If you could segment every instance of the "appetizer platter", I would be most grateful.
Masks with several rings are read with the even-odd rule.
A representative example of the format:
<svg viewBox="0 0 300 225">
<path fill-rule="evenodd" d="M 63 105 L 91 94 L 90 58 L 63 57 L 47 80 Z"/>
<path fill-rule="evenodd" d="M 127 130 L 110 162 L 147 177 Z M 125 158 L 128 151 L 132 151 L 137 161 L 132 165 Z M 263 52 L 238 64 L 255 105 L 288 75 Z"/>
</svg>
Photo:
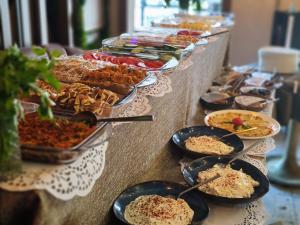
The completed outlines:
<svg viewBox="0 0 300 225">
<path fill-rule="evenodd" d="M 127 56 L 127 54 L 118 53 L 112 54 L 105 52 L 86 52 L 83 56 L 84 59 L 89 60 L 99 60 L 109 62 L 117 65 L 121 65 L 125 64 L 130 66 L 134 68 L 137 68 L 150 71 L 163 71 L 174 68 L 178 65 L 178 60 L 174 57 L 167 61 L 159 60 L 142 59 L 142 58 Z"/>
<path fill-rule="evenodd" d="M 198 190 L 204 196 L 209 199 L 216 202 L 228 204 L 246 204 L 256 200 L 268 192 L 269 188 L 269 182 L 266 176 L 257 168 L 248 162 L 238 159 L 234 161 L 229 165 L 224 168 L 220 164 L 226 164 L 231 159 L 228 157 L 220 157 L 208 156 L 203 158 L 195 160 L 183 168 L 182 173 L 187 183 L 192 186 L 196 184 L 200 181 L 208 179 L 216 174 L 220 174 L 220 177 L 214 180 L 209 183 L 199 187 Z"/>
<path fill-rule="evenodd" d="M 173 15 L 178 18 L 188 19 L 199 20 L 210 21 L 213 25 L 213 27 L 232 27 L 234 24 L 233 19 L 234 15 L 231 13 L 224 13 L 206 12 L 202 12 L 198 13 L 192 13 L 194 14 L 186 13 L 177 13 Z"/>
<path fill-rule="evenodd" d="M 85 60 L 73 58 L 69 58 L 65 59 L 62 59 L 58 61 L 53 70 L 55 76 L 59 81 L 69 83 L 78 82 L 92 86 L 96 86 L 113 90 L 119 88 L 119 92 L 123 92 L 138 84 L 147 77 L 147 72 L 144 70 L 134 69 L 129 67 L 125 65 L 115 65 L 110 63 L 104 62 L 98 64 L 97 62 L 93 62 L 89 60 Z"/>
<path fill-rule="evenodd" d="M 61 83 L 61 87 L 59 91 L 52 88 L 46 83 L 42 81 L 37 81 L 38 86 L 43 90 L 48 92 L 50 97 L 55 103 L 55 104 L 52 108 L 55 114 L 70 116 L 77 113 L 84 111 L 89 111 L 93 113 L 98 116 L 110 116 L 110 115 L 115 107 L 124 106 L 130 103 L 135 97 L 137 92 L 136 88 L 132 88 L 127 94 L 119 94 L 109 90 L 97 87 L 93 87 L 82 83 Z M 24 101 L 39 103 L 39 96 L 32 95 L 29 97 L 23 98 Z"/>
<path fill-rule="evenodd" d="M 205 201 L 197 191 L 193 191 L 188 194 L 182 196 L 182 198 L 176 200 L 176 196 L 187 188 L 186 186 L 176 183 L 164 181 L 150 181 L 138 184 L 127 189 L 118 196 L 113 205 L 113 210 L 115 215 L 118 219 L 126 224 L 136 225 L 167 224 L 177 224 L 184 225 L 201 223 L 208 215 L 209 209 Z"/>
<path fill-rule="evenodd" d="M 27 113 L 24 120 L 19 123 L 19 130 L 21 149 L 22 157 L 27 160 L 55 164 L 61 164 L 70 163 L 74 161 L 85 151 L 89 148 L 100 145 L 109 138 L 111 131 L 111 126 L 105 123 L 98 123 L 97 125 L 91 126 L 83 122 L 78 121 L 74 121 L 69 117 L 57 117 L 53 120 L 43 120 L 39 118 L 37 113 Z"/>
<path fill-rule="evenodd" d="M 184 29 L 200 31 L 206 32 L 204 31 L 210 31 L 213 25 L 215 25 L 216 24 L 212 21 L 206 20 L 202 20 L 190 18 L 172 17 L 168 17 L 161 19 L 152 21 L 152 26 L 155 27 L 169 28 Z"/>
<path fill-rule="evenodd" d="M 243 150 L 244 149 L 244 145 L 242 141 L 238 136 L 234 134 L 227 137 L 223 135 L 227 135 L 231 134 L 229 131 L 222 129 L 214 127 L 204 126 L 192 126 L 194 127 L 189 127 L 179 130 L 172 135 L 172 140 L 175 145 L 182 151 L 188 155 L 193 158 L 206 156 L 211 155 L 224 155 L 231 156 Z"/>
<path fill-rule="evenodd" d="M 267 105 L 267 104 L 269 101 L 263 98 L 255 96 L 240 95 L 240 96 L 235 97 L 235 103 L 239 108 L 247 110 L 256 111 L 254 112 L 262 111 Z"/>
<path fill-rule="evenodd" d="M 244 110 L 221 110 L 219 111 L 213 112 L 209 114 L 205 117 L 204 121 L 207 126 L 213 126 L 225 129 L 229 131 L 234 132 L 244 130 L 255 127 L 259 129 L 252 130 L 238 135 L 243 139 L 261 139 L 274 136 L 280 131 L 280 124 L 275 120 L 269 116 L 262 113 Z"/>
<path fill-rule="evenodd" d="M 114 54 L 120 54 L 118 53 L 126 54 L 144 59 L 159 60 L 166 62 L 175 57 L 178 61 L 184 57 L 192 52 L 194 48 L 194 44 L 190 42 L 183 41 L 179 41 L 175 44 L 167 41 L 161 38 L 145 36 L 141 37 L 136 36 L 124 35 L 124 36 L 109 38 L 102 41 L 102 51 Z"/>
<path fill-rule="evenodd" d="M 225 92 L 215 91 L 214 92 L 210 92 L 206 93 L 202 96 L 201 97 L 199 101 L 201 105 L 205 108 L 213 110 L 219 110 L 228 108 L 232 107 L 232 106 L 234 102 L 234 97 L 233 97 Z"/>
<path fill-rule="evenodd" d="M 264 98 L 267 98 L 271 96 L 271 90 L 268 89 L 264 87 L 248 86 L 243 86 L 245 87 L 241 87 L 240 90 L 241 93 L 247 95 L 256 96 Z"/>
<path fill-rule="evenodd" d="M 145 28 L 144 31 L 142 27 L 136 32 L 130 35 L 132 36 L 141 37 L 139 38 L 146 37 L 150 37 L 156 40 L 158 40 L 163 39 L 166 43 L 171 44 L 173 45 L 181 42 L 187 44 L 192 43 L 196 46 L 203 45 L 207 45 L 209 41 L 201 36 L 201 32 L 195 31 L 184 30 L 172 29 L 168 29 L 154 28 L 150 30 L 148 29 L 150 28 Z M 127 33 L 123 34 L 123 36 L 129 35 L 128 34 Z"/>
</svg>

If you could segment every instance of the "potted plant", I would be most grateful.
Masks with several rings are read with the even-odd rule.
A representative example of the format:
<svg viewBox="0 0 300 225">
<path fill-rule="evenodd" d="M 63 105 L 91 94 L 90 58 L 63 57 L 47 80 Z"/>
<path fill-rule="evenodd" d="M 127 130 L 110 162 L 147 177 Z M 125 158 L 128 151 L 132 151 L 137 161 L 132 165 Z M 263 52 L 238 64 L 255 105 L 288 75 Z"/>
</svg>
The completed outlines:
<svg viewBox="0 0 300 225">
<path fill-rule="evenodd" d="M 35 83 L 37 79 L 44 80 L 55 88 L 59 88 L 59 82 L 54 77 L 51 71 L 54 64 L 54 59 L 49 60 L 40 56 L 46 55 L 46 50 L 38 47 L 33 47 L 32 51 L 39 57 L 34 59 L 26 57 L 17 46 L 13 46 L 5 50 L 0 52 L 0 125 L 0 180 L 3 180 L 21 168 L 21 162 L 18 133 L 18 120 L 23 118 L 24 114 L 22 106 L 18 97 L 21 95 L 28 95 L 30 91 L 37 93 L 40 96 L 41 102 L 38 112 L 42 118 L 54 118 L 50 107 L 53 103 L 50 99 L 48 93 L 39 88 Z M 51 54 L 54 58 L 60 56 L 59 52 L 56 51 Z"/>
</svg>

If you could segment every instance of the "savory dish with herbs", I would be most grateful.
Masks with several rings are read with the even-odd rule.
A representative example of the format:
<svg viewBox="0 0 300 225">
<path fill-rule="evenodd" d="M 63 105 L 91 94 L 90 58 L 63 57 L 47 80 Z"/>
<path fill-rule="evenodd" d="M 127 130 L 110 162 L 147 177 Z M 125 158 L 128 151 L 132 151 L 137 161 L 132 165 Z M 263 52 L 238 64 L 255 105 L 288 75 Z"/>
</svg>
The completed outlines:
<svg viewBox="0 0 300 225">
<path fill-rule="evenodd" d="M 127 222 L 133 225 L 187 225 L 191 223 L 194 213 L 185 200 L 181 199 L 174 199 L 157 195 L 145 195 L 137 198 L 126 206 L 124 215 Z"/>
<path fill-rule="evenodd" d="M 170 35 L 165 39 L 168 43 L 172 43 L 176 44 L 179 41 L 187 42 L 196 43 L 200 40 L 199 39 L 191 35 L 178 34 L 176 35 Z"/>
<path fill-rule="evenodd" d="M 129 67 L 125 65 L 106 65 L 101 68 L 93 61 L 89 60 L 74 60 L 62 60 L 57 63 L 54 68 L 53 71 L 57 79 L 63 82 L 78 82 L 94 86 L 104 86 L 116 84 L 123 84 L 131 86 L 135 85 L 142 81 L 146 77 L 147 73 L 143 70 L 135 69 Z"/>
<path fill-rule="evenodd" d="M 190 150 L 196 152 L 205 154 L 220 155 L 226 155 L 231 153 L 234 149 L 233 147 L 226 144 L 221 141 L 220 141 L 213 137 L 204 135 L 202 136 L 189 137 L 185 142 L 185 147 Z"/>
<path fill-rule="evenodd" d="M 191 30 L 204 31 L 210 31 L 211 29 L 211 24 L 209 22 L 203 21 L 192 21 L 190 22 L 188 21 L 184 21 L 177 24 L 165 23 L 160 24 L 161 27 L 174 28 L 187 29 Z"/>
<path fill-rule="evenodd" d="M 198 186 L 199 190 L 211 195 L 229 198 L 250 198 L 253 193 L 255 187 L 259 186 L 259 182 L 255 181 L 252 177 L 244 173 L 242 169 L 240 170 L 235 170 L 228 166 L 224 168 L 216 163 L 212 168 L 198 173 L 198 180 L 206 180 L 218 174 L 220 175 L 220 177 L 210 182 L 199 187 Z"/>
<path fill-rule="evenodd" d="M 88 125 L 82 122 L 71 121 L 66 119 L 58 118 L 51 120 L 44 120 L 40 119 L 37 113 L 31 113 L 25 115 L 25 119 L 19 122 L 19 131 L 20 143 L 23 145 L 27 145 L 49 147 L 65 149 L 75 146 L 81 142 L 90 135 L 96 130 L 95 126 L 91 127 Z"/>
<path fill-rule="evenodd" d="M 86 52 L 83 56 L 84 59 L 89 60 L 99 60 L 112 63 L 117 65 L 121 65 L 125 64 L 131 66 L 136 67 L 147 70 L 157 70 L 163 67 L 165 63 L 166 62 L 164 62 L 160 60 L 148 60 L 135 57 L 125 56 L 117 56 L 106 53 L 100 52 Z"/>
<path fill-rule="evenodd" d="M 267 121 L 263 118 L 257 115 L 249 113 L 248 113 L 226 112 L 228 113 L 225 113 L 213 115 L 208 119 L 208 123 L 211 127 L 212 126 L 228 130 L 228 131 L 233 132 L 244 130 L 255 127 L 259 128 L 254 130 L 248 131 L 243 133 L 243 136 L 248 137 L 258 137 L 265 136 L 270 134 L 274 131 L 273 130 L 268 121 Z"/>
<path fill-rule="evenodd" d="M 120 99 L 120 95 L 108 90 L 89 86 L 81 83 L 75 83 L 69 84 L 63 83 L 60 90 L 56 90 L 52 88 L 46 83 L 42 81 L 38 81 L 37 83 L 39 87 L 46 91 L 50 94 L 50 97 L 56 104 L 64 109 L 68 109 L 77 113 L 84 111 L 90 111 L 98 115 L 105 115 L 108 109 L 109 109 Z"/>
</svg>

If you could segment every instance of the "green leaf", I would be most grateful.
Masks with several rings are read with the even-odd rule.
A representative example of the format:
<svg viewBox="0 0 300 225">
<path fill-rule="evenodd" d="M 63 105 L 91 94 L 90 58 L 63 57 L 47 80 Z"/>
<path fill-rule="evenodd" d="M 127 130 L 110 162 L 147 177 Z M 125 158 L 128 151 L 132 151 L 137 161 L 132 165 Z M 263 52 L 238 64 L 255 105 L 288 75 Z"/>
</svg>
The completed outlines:
<svg viewBox="0 0 300 225">
<path fill-rule="evenodd" d="M 42 56 L 46 54 L 46 49 L 44 48 L 42 48 L 38 46 L 33 46 L 32 49 L 33 53 L 37 55 L 38 56 Z"/>
<path fill-rule="evenodd" d="M 54 50 L 50 52 L 50 56 L 53 58 L 57 58 L 61 56 L 63 53 L 63 52 L 57 49 Z"/>
</svg>

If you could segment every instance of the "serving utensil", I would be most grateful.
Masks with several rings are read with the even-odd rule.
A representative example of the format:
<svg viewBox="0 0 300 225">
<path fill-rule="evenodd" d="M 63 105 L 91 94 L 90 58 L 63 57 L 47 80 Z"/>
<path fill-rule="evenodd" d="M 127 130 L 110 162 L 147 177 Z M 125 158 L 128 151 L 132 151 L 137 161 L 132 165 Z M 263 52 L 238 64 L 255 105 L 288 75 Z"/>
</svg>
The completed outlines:
<svg viewBox="0 0 300 225">
<path fill-rule="evenodd" d="M 250 128 L 247 129 L 243 130 L 242 130 L 235 132 L 233 132 L 229 134 L 224 135 L 220 137 L 216 137 L 216 139 L 220 140 L 224 138 L 225 137 L 229 137 L 230 136 L 239 134 L 247 132 L 258 129 L 258 127 L 254 127 Z"/>
<path fill-rule="evenodd" d="M 242 151 L 237 153 L 233 158 L 226 163 L 225 164 L 221 163 L 218 165 L 220 165 L 224 168 L 229 165 L 234 161 L 240 157 L 244 155 L 248 152 L 260 142 L 257 142 L 259 141 L 255 142 Z"/>
<path fill-rule="evenodd" d="M 210 182 L 220 177 L 222 175 L 218 174 L 202 182 L 200 182 L 197 184 L 179 193 L 175 199 L 176 199 L 180 198 L 183 194 L 187 194 L 186 193 L 191 191 L 197 188 Z M 170 197 L 174 197 L 172 196 L 167 196 Z"/>
<path fill-rule="evenodd" d="M 227 30 L 224 30 L 217 32 L 202 36 L 200 37 L 202 38 L 206 38 L 218 35 L 229 32 L 229 30 L 225 29 Z"/>
<path fill-rule="evenodd" d="M 83 111 L 73 116 L 71 119 L 77 121 L 82 121 L 87 123 L 92 126 L 95 125 L 100 122 L 131 122 L 136 121 L 134 122 L 143 121 L 153 121 L 154 119 L 154 115 L 143 115 L 139 116 L 123 117 L 114 117 L 102 118 L 98 119 L 95 115 L 95 114 L 89 111 Z"/>
</svg>

